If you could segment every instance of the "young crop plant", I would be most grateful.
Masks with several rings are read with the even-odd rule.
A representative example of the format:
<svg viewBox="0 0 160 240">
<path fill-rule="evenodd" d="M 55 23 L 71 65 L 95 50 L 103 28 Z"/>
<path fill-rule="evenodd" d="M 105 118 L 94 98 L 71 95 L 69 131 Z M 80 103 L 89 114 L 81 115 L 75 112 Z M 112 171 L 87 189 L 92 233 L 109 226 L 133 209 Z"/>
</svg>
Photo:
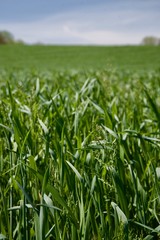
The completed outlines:
<svg viewBox="0 0 160 240">
<path fill-rule="evenodd" d="M 160 122 L 159 118 L 160 114 L 159 105 L 160 79 L 158 70 L 146 73 L 130 73 L 118 70 L 108 70 L 81 72 L 63 72 L 20 70 L 15 69 L 12 73 L 4 70 L 0 78 L 0 239 L 33 240 L 42 240 L 46 239 L 55 240 L 101 240 L 122 239 L 126 240 L 135 239 L 160 239 Z"/>
</svg>

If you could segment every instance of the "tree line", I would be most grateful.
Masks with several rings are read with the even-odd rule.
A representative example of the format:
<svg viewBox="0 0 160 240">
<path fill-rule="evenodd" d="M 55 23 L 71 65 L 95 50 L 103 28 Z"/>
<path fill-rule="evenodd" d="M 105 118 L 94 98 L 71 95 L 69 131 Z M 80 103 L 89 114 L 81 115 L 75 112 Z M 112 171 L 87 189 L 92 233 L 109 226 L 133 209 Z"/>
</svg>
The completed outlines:
<svg viewBox="0 0 160 240">
<path fill-rule="evenodd" d="M 11 33 L 7 31 L 0 31 L 0 44 L 23 44 L 25 43 L 21 40 L 15 40 L 15 39 L 12 33 Z M 143 38 L 141 44 L 144 45 L 149 45 L 156 46 L 160 45 L 160 38 L 159 38 L 152 36 L 147 36 Z"/>
</svg>

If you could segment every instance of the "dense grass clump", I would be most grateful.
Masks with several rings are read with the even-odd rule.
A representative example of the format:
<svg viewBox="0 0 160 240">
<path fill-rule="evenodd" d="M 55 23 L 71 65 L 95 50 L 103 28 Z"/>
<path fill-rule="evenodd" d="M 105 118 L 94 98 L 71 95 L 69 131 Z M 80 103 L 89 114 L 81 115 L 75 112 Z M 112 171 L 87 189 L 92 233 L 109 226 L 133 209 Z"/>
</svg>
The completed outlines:
<svg viewBox="0 0 160 240">
<path fill-rule="evenodd" d="M 0 77 L 0 187 L 0 239 L 31 239 L 42 240 L 47 239 L 74 240 L 103 239 L 107 240 L 116 239 L 158 239 L 160 235 L 160 113 L 160 71 L 155 71 L 142 74 L 132 74 L 128 72 L 107 70 L 84 73 L 78 72 L 29 72 L 20 70 L 11 73 L 3 71 Z"/>
</svg>

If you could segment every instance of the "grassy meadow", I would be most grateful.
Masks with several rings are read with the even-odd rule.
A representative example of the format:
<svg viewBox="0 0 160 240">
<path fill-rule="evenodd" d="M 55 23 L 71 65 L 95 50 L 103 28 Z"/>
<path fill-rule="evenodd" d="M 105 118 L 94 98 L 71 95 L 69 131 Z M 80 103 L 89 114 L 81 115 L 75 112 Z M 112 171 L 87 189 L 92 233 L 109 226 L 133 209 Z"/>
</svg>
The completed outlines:
<svg viewBox="0 0 160 240">
<path fill-rule="evenodd" d="M 159 68 L 160 58 L 160 46 L 47 46 L 37 45 L 33 46 L 17 45 L 0 45 L 0 68 L 6 68 L 7 70 L 13 68 L 27 68 L 43 70 L 61 70 L 59 71 L 68 70 L 82 70 L 86 71 L 91 70 L 95 70 L 103 69 L 114 68 L 122 70 L 141 71 L 145 71 L 152 70 Z"/>
<path fill-rule="evenodd" d="M 143 239 L 148 240 L 160 239 L 160 47 L 128 46 L 124 47 L 32 46 L 18 46 L 0 46 L 0 239 L 33 240 L 122 240 L 139 240 Z"/>
</svg>

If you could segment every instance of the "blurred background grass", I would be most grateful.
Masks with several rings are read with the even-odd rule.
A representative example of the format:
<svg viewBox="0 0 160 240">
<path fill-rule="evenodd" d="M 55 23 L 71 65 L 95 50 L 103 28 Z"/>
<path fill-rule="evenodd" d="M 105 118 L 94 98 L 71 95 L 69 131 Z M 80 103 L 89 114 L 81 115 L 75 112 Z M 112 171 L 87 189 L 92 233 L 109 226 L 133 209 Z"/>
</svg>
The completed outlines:
<svg viewBox="0 0 160 240">
<path fill-rule="evenodd" d="M 158 69 L 160 66 L 160 46 L 55 46 L 33 45 L 4 45 L 0 47 L 0 69 L 23 68 L 37 69 L 44 70 L 69 70 L 73 69 L 80 70 L 98 70 L 103 69 L 114 68 L 127 71 L 148 71 Z"/>
</svg>

